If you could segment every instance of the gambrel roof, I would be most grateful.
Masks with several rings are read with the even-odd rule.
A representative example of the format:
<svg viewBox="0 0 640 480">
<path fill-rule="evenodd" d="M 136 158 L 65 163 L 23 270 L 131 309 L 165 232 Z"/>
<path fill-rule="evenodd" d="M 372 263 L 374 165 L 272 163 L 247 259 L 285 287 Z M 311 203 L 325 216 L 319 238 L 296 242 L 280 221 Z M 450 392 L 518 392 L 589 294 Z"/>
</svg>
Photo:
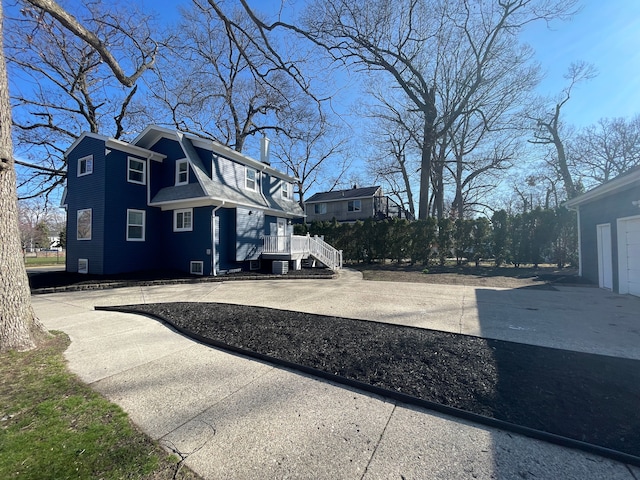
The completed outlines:
<svg viewBox="0 0 640 480">
<path fill-rule="evenodd" d="M 176 131 L 165 129 L 161 127 L 150 126 L 134 142 L 150 148 L 162 138 L 167 138 L 178 142 L 196 177 L 197 182 L 184 185 L 168 186 L 160 190 L 151 200 L 150 204 L 165 209 L 173 209 L 179 204 L 193 206 L 212 205 L 223 205 L 230 208 L 238 206 L 261 209 L 273 215 L 291 217 L 304 215 L 302 208 L 293 200 L 280 199 L 279 196 L 265 195 L 261 184 L 256 190 L 240 188 L 225 181 L 221 172 L 212 172 L 211 177 L 208 173 L 203 160 L 196 149 L 195 145 L 219 157 L 223 157 L 274 177 L 286 182 L 296 182 L 295 178 L 278 171 L 266 164 L 253 159 L 220 144 Z"/>
</svg>

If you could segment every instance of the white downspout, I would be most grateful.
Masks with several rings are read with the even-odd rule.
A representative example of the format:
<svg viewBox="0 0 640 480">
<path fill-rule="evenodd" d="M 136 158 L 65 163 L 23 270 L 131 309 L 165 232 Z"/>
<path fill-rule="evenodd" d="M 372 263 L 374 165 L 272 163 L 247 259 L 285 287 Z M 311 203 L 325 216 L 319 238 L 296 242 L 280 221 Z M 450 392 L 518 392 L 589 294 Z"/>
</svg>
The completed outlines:
<svg viewBox="0 0 640 480">
<path fill-rule="evenodd" d="M 216 263 L 215 261 L 216 257 L 216 236 L 215 223 L 216 213 L 219 209 L 223 207 L 226 202 L 222 201 L 222 204 L 216 207 L 212 210 L 211 225 L 211 230 L 212 246 L 211 253 L 212 251 L 211 258 L 211 276 L 217 276 Z"/>
<path fill-rule="evenodd" d="M 582 277 L 583 263 L 582 255 L 581 240 L 581 223 L 580 209 L 578 205 L 575 210 L 577 214 L 577 230 L 578 236 L 577 240 L 578 244 L 579 268 L 578 276 Z"/>
<path fill-rule="evenodd" d="M 147 201 L 147 206 L 151 205 L 150 204 L 150 190 L 151 184 L 150 186 L 151 175 L 150 171 L 152 162 L 151 159 L 152 153 L 151 153 L 147 156 L 146 161 L 146 173 Z"/>
</svg>

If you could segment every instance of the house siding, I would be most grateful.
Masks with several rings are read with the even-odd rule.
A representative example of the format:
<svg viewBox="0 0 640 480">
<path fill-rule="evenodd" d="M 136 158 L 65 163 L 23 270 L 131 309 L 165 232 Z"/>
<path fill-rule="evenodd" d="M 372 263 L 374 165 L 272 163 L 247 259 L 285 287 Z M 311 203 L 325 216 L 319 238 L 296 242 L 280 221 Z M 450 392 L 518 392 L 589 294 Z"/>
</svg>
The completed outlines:
<svg viewBox="0 0 640 480">
<path fill-rule="evenodd" d="M 598 270 L 597 243 L 597 225 L 609 223 L 611 227 L 613 286 L 615 292 L 619 291 L 618 235 L 617 228 L 617 219 L 638 215 L 638 207 L 632 205 L 632 201 L 638 200 L 638 186 L 633 186 L 589 203 L 580 206 L 580 228 L 582 276 L 597 284 L 599 280 Z"/>
<path fill-rule="evenodd" d="M 137 158 L 146 162 L 144 158 L 113 150 L 106 158 L 106 204 L 108 208 L 105 214 L 105 223 L 108 227 L 105 232 L 105 243 L 104 247 L 105 257 L 103 272 L 105 274 L 163 268 L 162 264 L 158 264 L 160 241 L 156 225 L 160 217 L 158 210 L 147 206 L 147 189 L 146 185 L 135 184 L 127 181 L 128 157 Z M 127 209 L 132 209 L 145 211 L 145 241 L 127 241 Z"/>
<path fill-rule="evenodd" d="M 85 137 L 68 156 L 67 187 L 68 194 L 67 199 L 67 245 L 66 270 L 70 272 L 78 272 L 78 259 L 87 259 L 89 266 L 89 274 L 103 274 L 105 240 L 104 236 L 105 214 L 105 141 L 89 137 Z M 77 240 L 77 210 L 88 209 L 92 210 L 91 240 Z M 77 163 L 79 159 L 93 154 L 93 173 L 79 177 L 77 175 Z"/>
<path fill-rule="evenodd" d="M 151 166 L 152 170 L 151 199 L 163 188 L 175 185 L 175 181 L 176 161 L 187 158 L 179 143 L 169 139 L 163 138 L 155 143 L 152 149 L 157 152 L 166 155 L 167 158 L 163 160 L 162 164 L 155 164 Z M 189 168 L 189 183 L 193 183 L 197 181 L 190 165 Z"/>
<path fill-rule="evenodd" d="M 374 216 L 374 198 L 350 199 L 335 201 L 307 203 L 307 222 L 318 221 L 331 221 L 335 218 L 340 221 L 352 221 L 363 220 Z M 348 212 L 348 202 L 353 200 L 361 200 L 361 212 Z M 327 209 L 325 214 L 315 214 L 315 204 L 326 203 Z"/>
<path fill-rule="evenodd" d="M 216 234 L 216 246 L 217 268 L 220 270 L 228 270 L 240 266 L 236 261 L 236 252 L 235 248 L 236 244 L 236 209 L 222 208 L 215 212 L 219 219 L 218 228 Z"/>
<path fill-rule="evenodd" d="M 241 262 L 258 259 L 262 251 L 263 237 L 265 233 L 265 213 L 261 210 L 242 208 L 236 208 L 236 239 L 235 243 L 236 255 L 236 261 Z"/>
</svg>

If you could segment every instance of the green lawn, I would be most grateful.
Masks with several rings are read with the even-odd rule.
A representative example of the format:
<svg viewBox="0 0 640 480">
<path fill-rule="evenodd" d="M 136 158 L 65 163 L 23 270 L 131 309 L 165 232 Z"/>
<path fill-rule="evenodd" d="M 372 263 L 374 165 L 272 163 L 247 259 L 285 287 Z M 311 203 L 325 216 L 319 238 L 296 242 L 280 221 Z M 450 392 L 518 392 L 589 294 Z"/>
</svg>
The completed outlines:
<svg viewBox="0 0 640 480">
<path fill-rule="evenodd" d="M 69 343 L 68 336 L 58 332 L 37 349 L 29 352 L 11 352 L 0 354 L 0 479 L 55 479 L 78 478 L 123 479 L 171 479 L 178 470 L 177 478 L 194 479 L 198 477 L 186 468 L 179 468 L 177 457 L 169 455 L 148 437 L 136 429 L 124 411 L 101 396 L 68 371 L 63 354 Z"/>
<path fill-rule="evenodd" d="M 54 256 L 44 257 L 25 257 L 25 266 L 36 266 L 59 265 L 65 265 L 65 257 L 63 254 L 58 257 Z"/>
</svg>

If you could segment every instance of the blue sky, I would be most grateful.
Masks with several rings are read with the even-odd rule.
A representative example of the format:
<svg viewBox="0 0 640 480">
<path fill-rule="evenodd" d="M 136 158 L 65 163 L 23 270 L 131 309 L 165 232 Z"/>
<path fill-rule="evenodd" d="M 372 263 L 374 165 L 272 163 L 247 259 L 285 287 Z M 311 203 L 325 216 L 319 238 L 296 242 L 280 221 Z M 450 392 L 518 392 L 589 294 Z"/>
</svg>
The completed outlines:
<svg viewBox="0 0 640 480">
<path fill-rule="evenodd" d="M 598 76 L 576 87 L 570 101 L 564 110 L 566 121 L 579 127 L 591 124 L 604 117 L 630 117 L 640 112 L 640 0 L 589 0 L 582 2 L 582 9 L 571 21 L 554 23 L 549 29 L 545 24 L 536 24 L 527 29 L 522 39 L 536 49 L 536 58 L 547 74 L 538 91 L 544 95 L 555 95 L 567 84 L 563 76 L 571 62 L 583 60 L 592 64 L 598 69 Z"/>
<path fill-rule="evenodd" d="M 579 127 L 589 125 L 604 117 L 630 117 L 640 112 L 640 0 L 585 0 L 580 3 L 581 9 L 570 21 L 557 21 L 548 26 L 541 22 L 531 25 L 523 34 L 522 39 L 536 50 L 536 58 L 545 73 L 545 78 L 538 89 L 538 94 L 553 96 L 561 92 L 567 83 L 563 76 L 572 62 L 583 60 L 594 65 L 599 72 L 597 77 L 577 86 L 570 101 L 564 108 L 565 121 Z M 165 17 L 171 18 L 174 11 L 177 15 L 178 5 L 186 5 L 190 0 L 138 0 L 149 8 L 157 11 Z M 280 0 L 262 0 L 250 2 L 260 9 L 267 5 L 273 8 L 280 5 Z M 285 4 L 294 4 L 285 0 Z"/>
</svg>

